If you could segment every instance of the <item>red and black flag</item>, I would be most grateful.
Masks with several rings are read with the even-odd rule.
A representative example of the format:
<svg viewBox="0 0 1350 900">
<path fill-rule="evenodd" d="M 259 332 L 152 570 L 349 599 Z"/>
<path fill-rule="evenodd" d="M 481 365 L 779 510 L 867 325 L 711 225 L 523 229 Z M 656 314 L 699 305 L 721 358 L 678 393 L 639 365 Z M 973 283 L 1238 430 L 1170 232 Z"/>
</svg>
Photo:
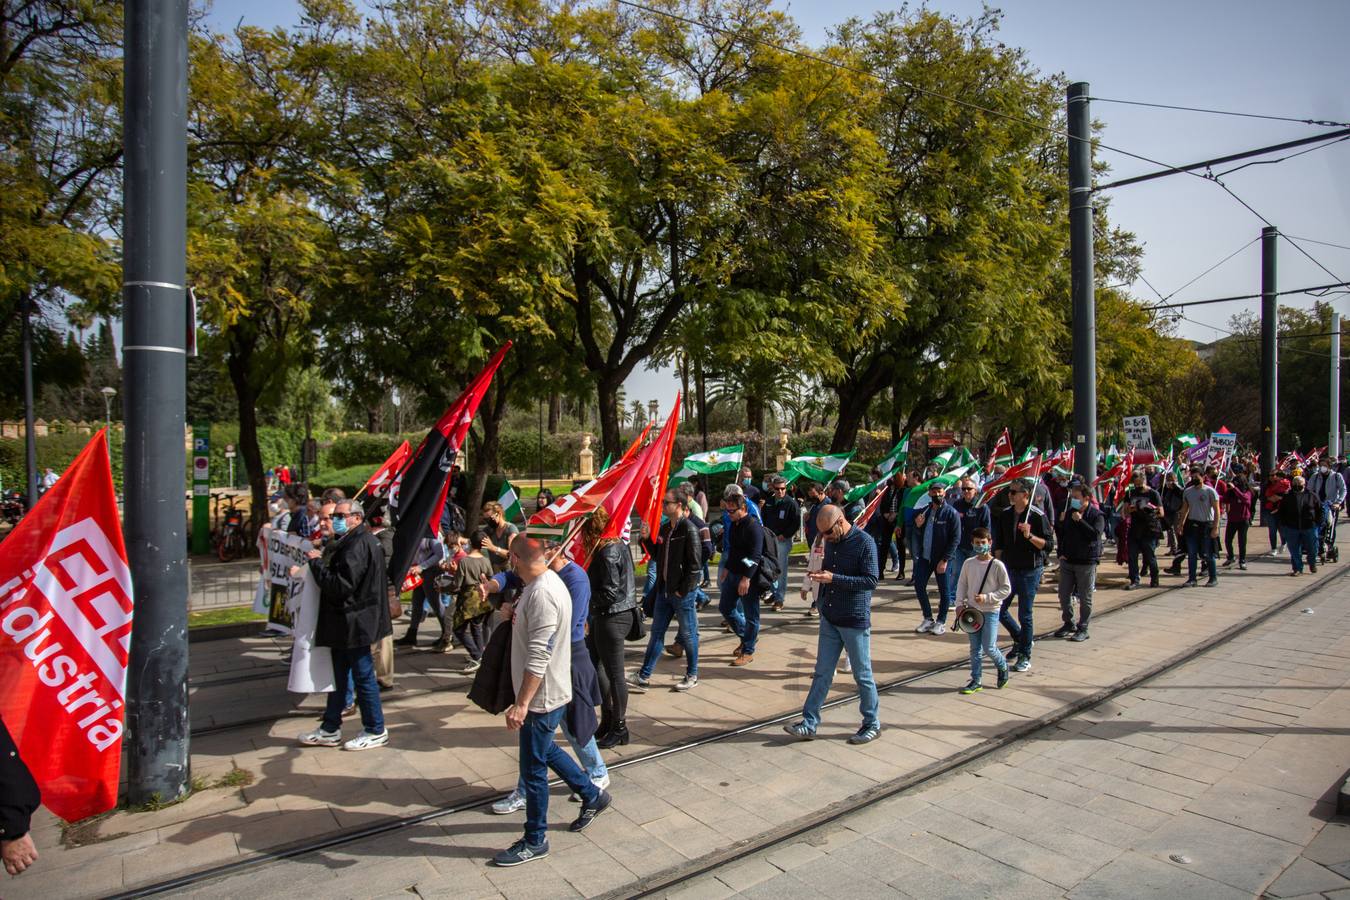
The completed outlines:
<svg viewBox="0 0 1350 900">
<path fill-rule="evenodd" d="M 453 465 L 459 449 L 463 444 L 475 414 L 497 369 L 512 344 L 508 340 L 449 407 L 423 440 L 403 471 L 398 492 L 398 526 L 395 532 L 393 554 L 387 571 L 391 584 L 401 584 L 419 543 L 439 522 Z"/>
</svg>

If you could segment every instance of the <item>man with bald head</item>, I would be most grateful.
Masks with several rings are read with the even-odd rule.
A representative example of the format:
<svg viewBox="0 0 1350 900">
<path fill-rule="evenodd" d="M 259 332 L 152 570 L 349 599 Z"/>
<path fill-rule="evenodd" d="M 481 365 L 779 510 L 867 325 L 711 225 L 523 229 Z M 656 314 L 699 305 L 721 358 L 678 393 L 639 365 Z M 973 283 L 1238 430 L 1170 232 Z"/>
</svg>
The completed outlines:
<svg viewBox="0 0 1350 900">
<path fill-rule="evenodd" d="M 872 537 L 850 523 L 838 505 L 827 505 L 818 510 L 816 526 L 826 542 L 822 570 L 807 575 L 821 586 L 818 601 L 820 620 L 816 663 L 811 685 L 803 710 L 803 721 L 783 727 L 786 732 L 802 740 L 812 740 L 820 723 L 821 708 L 829 691 L 841 651 L 847 652 L 858 689 L 863 722 L 858 731 L 848 739 L 850 744 L 866 744 L 880 735 L 879 700 L 870 662 L 870 609 L 872 593 L 879 582 L 877 546 Z"/>
</svg>

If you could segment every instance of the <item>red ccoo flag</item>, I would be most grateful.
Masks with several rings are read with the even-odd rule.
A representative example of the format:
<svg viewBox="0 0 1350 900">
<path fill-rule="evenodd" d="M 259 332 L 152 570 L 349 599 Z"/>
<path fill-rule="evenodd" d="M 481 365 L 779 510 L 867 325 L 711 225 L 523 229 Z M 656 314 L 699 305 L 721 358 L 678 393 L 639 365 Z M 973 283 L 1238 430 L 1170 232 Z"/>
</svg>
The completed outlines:
<svg viewBox="0 0 1350 900">
<path fill-rule="evenodd" d="M 1014 451 L 1009 432 L 1006 426 L 997 441 L 993 452 L 985 468 L 986 475 L 992 473 L 996 465 L 1012 465 L 1014 461 Z"/>
<path fill-rule="evenodd" d="M 513 344 L 509 341 L 496 352 L 488 363 L 449 407 L 423 440 L 398 479 L 398 527 L 395 532 L 394 547 L 387 574 L 391 584 L 401 584 L 418 546 L 429 526 L 434 528 L 439 522 L 455 457 L 466 437 L 474 416 L 505 354 Z"/>
<path fill-rule="evenodd" d="M 126 674 L 133 613 L 132 585 L 116 504 L 105 432 L 99 431 L 52 488 L 9 534 L 0 560 L 0 714 L 51 811 L 69 822 L 108 810 L 116 804 L 123 730 Z"/>
<path fill-rule="evenodd" d="M 410 443 L 405 440 L 377 470 L 355 496 L 359 498 L 369 490 L 371 496 L 377 498 L 387 496 L 396 477 L 403 469 L 412 454 Z"/>
</svg>

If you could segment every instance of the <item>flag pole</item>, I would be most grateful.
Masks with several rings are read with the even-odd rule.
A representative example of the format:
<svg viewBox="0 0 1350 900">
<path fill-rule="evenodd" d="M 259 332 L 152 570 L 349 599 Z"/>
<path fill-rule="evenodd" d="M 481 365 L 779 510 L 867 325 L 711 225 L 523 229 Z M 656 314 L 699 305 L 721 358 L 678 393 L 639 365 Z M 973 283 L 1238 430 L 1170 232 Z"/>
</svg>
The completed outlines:
<svg viewBox="0 0 1350 900">
<path fill-rule="evenodd" d="M 1038 485 L 1041 476 L 1042 454 L 1037 453 L 1036 475 L 1033 481 L 1033 486 L 1031 492 L 1030 490 L 1028 505 L 1024 520 L 1024 524 L 1029 522 L 1030 513 L 1035 497 L 1036 486 Z"/>
</svg>

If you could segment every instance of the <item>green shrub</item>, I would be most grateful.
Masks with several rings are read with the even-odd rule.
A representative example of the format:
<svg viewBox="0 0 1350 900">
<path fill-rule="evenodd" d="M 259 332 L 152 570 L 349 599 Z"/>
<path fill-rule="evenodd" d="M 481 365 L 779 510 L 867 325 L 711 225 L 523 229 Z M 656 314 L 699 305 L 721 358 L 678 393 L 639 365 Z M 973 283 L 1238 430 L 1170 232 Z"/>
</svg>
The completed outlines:
<svg viewBox="0 0 1350 900">
<path fill-rule="evenodd" d="M 404 439 L 401 435 L 372 434 L 364 433 L 349 433 L 336 436 L 327 449 L 326 467 L 341 469 L 362 465 L 368 465 L 375 467 L 382 463 L 397 449 Z"/>
</svg>

